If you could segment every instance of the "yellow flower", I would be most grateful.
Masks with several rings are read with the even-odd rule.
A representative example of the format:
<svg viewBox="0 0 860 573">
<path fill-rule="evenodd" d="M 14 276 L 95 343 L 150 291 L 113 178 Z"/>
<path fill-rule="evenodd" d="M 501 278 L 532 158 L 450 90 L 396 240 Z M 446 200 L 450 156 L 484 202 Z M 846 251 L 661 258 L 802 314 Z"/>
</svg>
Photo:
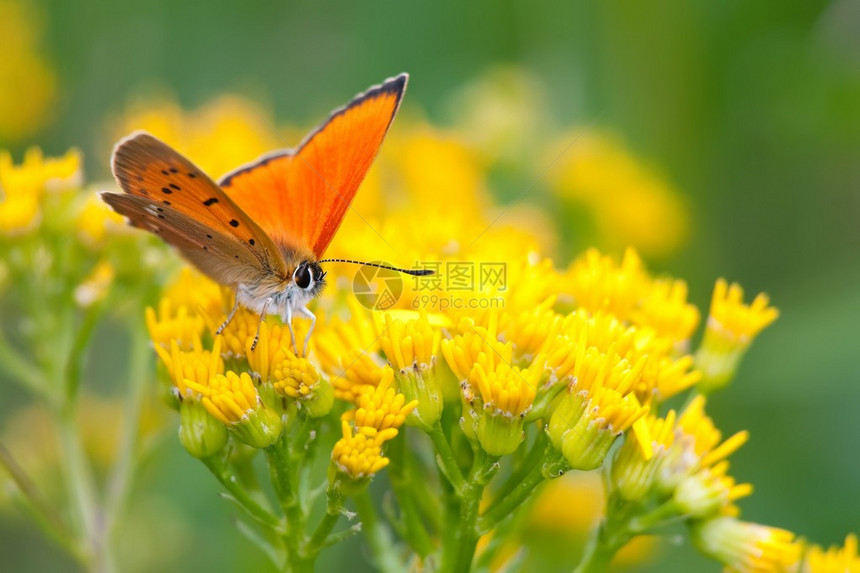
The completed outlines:
<svg viewBox="0 0 860 573">
<path fill-rule="evenodd" d="M 431 328 L 426 313 L 422 311 L 414 320 L 395 319 L 391 313 L 384 313 L 381 318 L 379 327 L 381 331 L 380 342 L 382 349 L 392 367 L 402 371 L 412 369 L 425 369 L 432 366 L 438 353 L 441 334 Z"/>
<path fill-rule="evenodd" d="M 577 307 L 585 309 L 592 313 L 601 312 L 610 313 L 620 320 L 627 320 L 634 309 L 647 295 L 650 285 L 650 279 L 636 251 L 628 247 L 619 267 L 611 257 L 602 255 L 595 249 L 589 249 L 584 255 L 573 262 L 565 278 L 564 287 L 573 297 Z"/>
<path fill-rule="evenodd" d="M 382 375 L 382 379 L 376 387 L 370 386 L 363 386 L 355 400 L 357 408 L 345 412 L 341 419 L 345 421 L 352 421 L 356 428 L 371 428 L 381 431 L 402 426 L 407 416 L 418 404 L 418 400 L 413 400 L 407 403 L 404 395 L 395 392 L 394 386 L 394 371 L 389 367 L 384 367 Z"/>
<path fill-rule="evenodd" d="M 718 465 L 746 442 L 749 436 L 748 432 L 742 430 L 721 443 L 722 435 L 704 411 L 705 397 L 698 394 L 679 417 L 676 425 L 674 441 L 663 460 L 657 479 L 659 488 L 663 491 L 678 496 L 685 508 L 703 513 L 719 510 L 724 513 L 736 513 L 732 501 L 751 493 L 750 485 L 737 485 L 726 476 L 728 465 Z M 680 485 L 690 478 L 694 481 Z"/>
<path fill-rule="evenodd" d="M 689 214 L 676 189 L 656 172 L 633 155 L 620 141 L 607 134 L 589 132 L 585 134 L 569 134 L 558 145 L 570 146 L 570 141 L 576 138 L 576 143 L 563 155 L 560 163 L 550 175 L 550 182 L 561 196 L 588 207 L 594 219 L 600 243 L 611 245 L 616 248 L 631 244 L 644 253 L 662 257 L 673 252 L 682 244 L 689 232 Z"/>
<path fill-rule="evenodd" d="M 0 84 L 3 88 L 0 92 L 0 140 L 19 141 L 46 125 L 51 118 L 50 108 L 56 97 L 56 73 L 49 61 L 44 58 L 39 49 L 41 31 L 40 23 L 29 4 L 12 0 L 1 0 L 0 5 L 0 36 L 3 40 L 3 56 L 0 60 Z"/>
<path fill-rule="evenodd" d="M 670 410 L 664 419 L 651 415 L 644 418 L 647 425 L 652 442 L 651 446 L 652 456 L 645 456 L 639 444 L 630 436 L 617 451 L 611 467 L 610 478 L 610 483 L 623 499 L 630 501 L 637 501 L 643 499 L 655 484 L 655 475 L 667 452 L 673 443 L 676 414 L 674 410 Z"/>
<path fill-rule="evenodd" d="M 168 347 L 174 342 L 184 349 L 193 347 L 194 342 L 200 337 L 205 328 L 203 318 L 190 313 L 188 307 L 183 305 L 179 306 L 175 305 L 170 298 L 162 297 L 159 303 L 157 314 L 154 308 L 148 306 L 145 312 L 145 319 L 150 337 L 156 347 Z"/>
<path fill-rule="evenodd" d="M 661 336 L 666 337 L 673 341 L 679 349 L 684 349 L 699 323 L 700 315 L 699 310 L 693 305 L 687 302 L 687 296 L 688 290 L 686 282 L 682 280 L 675 280 L 657 279 L 652 284 L 650 290 L 638 308 L 633 311 L 631 319 L 634 324 L 651 328 Z"/>
<path fill-rule="evenodd" d="M 723 563 L 728 571 L 740 573 L 757 573 L 786 571 L 797 562 L 799 555 L 799 547 L 793 543 L 794 534 L 785 530 L 747 522 L 743 522 L 731 517 L 717 517 L 697 524 L 691 528 L 691 537 L 693 542 L 704 554 Z"/>
<path fill-rule="evenodd" d="M 555 298 L 551 298 L 543 304 L 533 309 L 517 313 L 513 311 L 504 313 L 500 318 L 499 335 L 500 339 L 511 342 L 518 359 L 529 361 L 551 340 L 557 335 L 562 323 L 562 318 L 551 308 Z"/>
<path fill-rule="evenodd" d="M 844 547 L 832 546 L 825 550 L 817 545 L 809 546 L 800 569 L 800 573 L 855 573 L 860 572 L 860 556 L 858 556 L 858 540 L 856 534 L 850 534 L 846 537 Z"/>
<path fill-rule="evenodd" d="M 162 292 L 162 298 L 168 298 L 177 306 L 185 306 L 192 314 L 199 315 L 217 317 L 233 307 L 233 295 L 230 289 L 222 287 L 204 275 L 192 268 L 185 266 Z"/>
<path fill-rule="evenodd" d="M 477 362 L 470 373 L 470 386 L 479 390 L 483 409 L 479 414 L 477 437 L 483 449 L 488 453 L 495 456 L 507 455 L 515 451 L 524 438 L 523 428 L 525 414 L 532 406 L 540 380 L 541 370 L 519 369 L 501 361 L 494 369 L 487 371 Z"/>
<path fill-rule="evenodd" d="M 351 319 L 345 320 L 336 317 L 327 321 L 324 315 L 318 318 L 319 324 L 311 340 L 314 355 L 319 362 L 321 369 L 330 376 L 336 398 L 353 403 L 365 385 L 374 387 L 381 381 L 382 365 L 377 356 L 379 341 L 369 314 L 352 298 L 350 302 Z"/>
<path fill-rule="evenodd" d="M 704 339 L 696 355 L 697 367 L 702 371 L 704 376 L 699 388 L 704 392 L 709 393 L 725 386 L 733 377 L 740 360 L 752 341 L 759 332 L 776 320 L 779 314 L 778 310 L 769 306 L 769 298 L 761 292 L 750 305 L 743 304 L 743 289 L 736 283 L 729 285 L 724 279 L 718 279 L 714 291 Z"/>
<path fill-rule="evenodd" d="M 249 374 L 245 372 L 238 374 L 230 370 L 225 374 L 218 374 L 210 379 L 206 385 L 187 379 L 184 384 L 191 390 L 202 396 L 201 402 L 208 412 L 231 430 L 244 442 L 252 447 L 265 448 L 275 443 L 280 436 L 283 428 L 280 416 L 264 406 Z"/>
<path fill-rule="evenodd" d="M 733 477 L 728 474 L 729 465 L 728 461 L 724 460 L 708 468 L 705 468 L 698 472 L 685 478 L 677 485 L 673 497 L 681 513 L 694 517 L 701 518 L 707 517 L 716 513 L 735 517 L 740 513 L 734 502 L 753 493 L 753 486 L 749 484 L 737 484 Z"/>
<path fill-rule="evenodd" d="M 113 128 L 114 139 L 118 139 L 135 130 L 143 129 L 158 137 L 188 157 L 204 171 L 215 178 L 274 149 L 285 146 L 275 130 L 271 129 L 272 122 L 258 105 L 244 98 L 226 95 L 211 101 L 195 111 L 185 113 L 174 103 L 163 98 L 153 104 L 151 98 L 144 103 L 132 105 Z"/>
<path fill-rule="evenodd" d="M 443 404 L 442 388 L 436 374 L 436 356 L 439 350 L 441 333 L 431 327 L 426 313 L 422 311 L 416 318 L 410 320 L 394 319 L 391 313 L 386 313 L 378 320 L 381 333 L 379 338 L 382 349 L 393 368 L 398 390 L 410 401 L 417 401 L 417 407 L 409 413 L 407 421 L 411 424 L 428 429 L 440 418 Z"/>
<path fill-rule="evenodd" d="M 323 416 L 331 410 L 334 398 L 332 387 L 328 380 L 320 376 L 319 372 L 311 362 L 304 358 L 299 358 L 287 351 L 287 355 L 273 366 L 270 373 L 270 379 L 276 391 L 285 396 L 297 400 L 299 405 L 312 417 L 318 417 Z"/>
<path fill-rule="evenodd" d="M 641 405 L 632 391 L 644 366 L 644 359 L 631 366 L 628 361 L 615 354 L 601 354 L 595 347 L 586 348 L 580 344 L 572 381 L 562 396 L 550 419 L 548 430 L 553 446 L 562 453 L 574 469 L 590 470 L 600 467 L 614 440 L 648 412 L 648 408 Z M 641 443 L 645 438 L 641 435 L 637 437 Z M 645 450 L 646 456 L 651 454 Z"/>
<path fill-rule="evenodd" d="M 168 353 L 165 347 L 159 344 L 155 344 L 155 349 L 165 366 L 180 399 L 192 397 L 192 391 L 185 383 L 189 380 L 199 385 L 205 385 L 216 376 L 224 373 L 224 362 L 220 355 L 222 338 L 216 337 L 211 351 L 203 348 L 199 335 L 192 340 L 191 350 L 182 351 L 176 339 L 170 340 L 170 352 Z"/>
<path fill-rule="evenodd" d="M 390 460 L 382 455 L 382 445 L 397 435 L 397 430 L 393 428 L 378 431 L 374 428 L 362 428 L 360 432 L 355 430 L 345 419 L 342 423 L 342 438 L 334 445 L 332 453 L 332 462 L 336 469 L 354 480 L 362 480 L 369 477 L 378 472 L 389 464 Z"/>
<path fill-rule="evenodd" d="M 23 163 L 19 166 L 14 166 L 10 153 L 0 150 L 0 232 L 12 235 L 28 232 L 38 224 L 41 213 L 42 197 L 46 191 L 75 188 L 81 185 L 81 154 L 76 150 L 70 150 L 64 157 L 46 159 L 39 148 L 30 148 L 26 153 Z"/>
<path fill-rule="evenodd" d="M 114 211 L 95 194 L 89 194 L 77 216 L 76 224 L 79 235 L 90 246 L 101 246 L 107 236 L 125 233 L 128 227 L 125 223 L 125 218 Z"/>
</svg>

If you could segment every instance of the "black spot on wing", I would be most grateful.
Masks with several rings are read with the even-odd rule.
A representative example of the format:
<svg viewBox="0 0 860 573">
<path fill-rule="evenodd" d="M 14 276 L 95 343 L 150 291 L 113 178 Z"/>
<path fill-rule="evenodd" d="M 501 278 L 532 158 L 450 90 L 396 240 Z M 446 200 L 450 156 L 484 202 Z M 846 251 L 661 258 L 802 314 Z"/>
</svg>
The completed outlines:
<svg viewBox="0 0 860 573">
<path fill-rule="evenodd" d="M 252 246 L 256 245 L 255 244 L 255 240 L 252 238 L 250 239 L 249 240 L 249 244 Z"/>
<path fill-rule="evenodd" d="M 181 188 L 177 185 L 173 183 L 170 183 L 169 186 L 174 189 L 177 190 L 181 190 Z"/>
<path fill-rule="evenodd" d="M 176 167 L 172 167 L 168 170 L 172 173 L 178 173 L 178 169 L 174 168 Z"/>
<path fill-rule="evenodd" d="M 203 202 L 204 205 L 208 207 L 216 203 L 218 203 L 218 199 L 214 197 L 211 197 Z"/>
<path fill-rule="evenodd" d="M 161 173 L 164 175 L 169 175 L 169 172 L 167 170 L 163 169 L 162 168 Z"/>
<path fill-rule="evenodd" d="M 163 186 L 162 191 L 165 194 L 172 194 L 173 192 L 174 191 L 169 188 Z"/>
<path fill-rule="evenodd" d="M 239 222 L 235 219 L 230 219 L 232 220 L 228 223 L 233 227 L 236 228 L 239 226 Z"/>
</svg>

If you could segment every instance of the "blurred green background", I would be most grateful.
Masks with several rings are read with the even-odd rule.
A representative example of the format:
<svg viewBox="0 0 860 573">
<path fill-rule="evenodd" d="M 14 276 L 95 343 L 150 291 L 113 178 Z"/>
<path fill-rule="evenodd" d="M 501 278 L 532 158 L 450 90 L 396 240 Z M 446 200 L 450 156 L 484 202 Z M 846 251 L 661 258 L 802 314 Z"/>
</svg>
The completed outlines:
<svg viewBox="0 0 860 573">
<path fill-rule="evenodd" d="M 766 290 L 783 315 L 754 345 L 733 385 L 710 400 L 710 413 L 726 434 L 749 428 L 752 440 L 733 457 L 732 474 L 755 485 L 757 493 L 741 502 L 744 518 L 789 529 L 822 544 L 841 543 L 847 533 L 860 530 L 860 458 L 856 455 L 860 436 L 860 329 L 860 34 L 860 1 L 750 2 L 669 1 L 657 3 L 583 2 L 310 2 L 136 0 L 132 2 L 40 0 L 28 4 L 42 27 L 37 49 L 56 72 L 56 95 L 38 132 L 0 142 L 18 161 L 27 146 L 38 143 L 50 155 L 74 146 L 84 149 L 89 182 L 108 178 L 107 124 L 145 94 L 165 92 L 192 110 L 224 92 L 243 94 L 268 106 L 279 124 L 309 125 L 361 89 L 404 70 L 412 74 L 403 112 L 445 126 L 459 118 L 453 94 L 498 66 L 514 66 L 540 86 L 542 115 L 561 128 L 592 125 L 620 136 L 632 152 L 673 184 L 691 212 L 689 238 L 670 255 L 646 258 L 650 268 L 687 279 L 693 301 L 706 310 L 714 280 L 720 275 L 741 282 L 750 294 Z M 137 487 L 157 494 L 164 506 L 135 507 L 141 515 L 161 512 L 163 526 L 138 531 L 163 549 L 168 570 L 250 570 L 266 566 L 261 555 L 233 530 L 234 512 L 204 468 L 170 440 Z M 0 518 L 0 553 L 8 570 L 73 570 L 73 565 L 31 526 L 8 516 Z M 655 561 L 639 570 L 719 570 L 669 535 Z M 570 226 L 542 180 L 522 199 L 556 214 L 556 223 L 570 241 L 559 249 L 563 260 L 585 247 Z M 355 541 L 324 557 L 320 567 L 354 565 L 361 546 Z M 498 186 L 500 202 L 516 197 L 532 183 L 526 176 Z M 548 145 L 539 129 L 523 135 L 522 147 L 538 151 Z M 6 417 L 21 397 L 0 387 L 0 416 Z M 554 154 L 534 154 L 534 171 L 552 174 Z"/>
</svg>

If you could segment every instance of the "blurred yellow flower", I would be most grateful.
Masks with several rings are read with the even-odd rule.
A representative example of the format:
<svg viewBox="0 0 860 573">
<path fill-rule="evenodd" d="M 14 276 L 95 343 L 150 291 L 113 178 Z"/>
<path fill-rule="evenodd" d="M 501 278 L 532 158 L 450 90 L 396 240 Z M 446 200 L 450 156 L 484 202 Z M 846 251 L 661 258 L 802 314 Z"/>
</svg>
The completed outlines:
<svg viewBox="0 0 860 573">
<path fill-rule="evenodd" d="M 191 112 L 186 112 L 169 99 L 162 98 L 154 103 L 150 100 L 132 104 L 112 126 L 113 140 L 117 140 L 136 130 L 145 130 L 158 137 L 185 155 L 215 180 L 226 173 L 275 149 L 289 147 L 299 141 L 287 144 L 272 126 L 273 122 L 268 113 L 263 111 L 258 104 L 242 97 L 226 95 L 218 98 Z"/>
<path fill-rule="evenodd" d="M 19 234 L 32 229 L 38 223 L 44 194 L 49 191 L 60 191 L 79 187 L 82 181 L 81 156 L 77 150 L 70 150 L 63 157 L 46 159 L 39 148 L 29 148 L 25 155 L 24 160 L 20 166 L 15 166 L 11 156 L 8 152 L 0 150 L 0 232 L 8 234 Z"/>
<path fill-rule="evenodd" d="M 793 543 L 794 534 L 785 530 L 747 522 L 743 522 L 731 517 L 719 517 L 696 524 L 690 529 L 693 542 L 702 552 L 726 565 L 727 571 L 738 573 L 751 573 L 788 571 L 798 560 L 800 547 Z"/>
<path fill-rule="evenodd" d="M 598 242 L 612 249 L 632 245 L 645 254 L 653 256 L 666 256 L 675 251 L 689 235 L 689 217 L 686 206 L 673 186 L 632 154 L 617 138 L 590 130 L 584 133 L 572 133 L 560 140 L 559 149 L 575 139 L 575 143 L 562 155 L 558 165 L 548 174 L 551 185 L 561 197 L 586 206 L 593 217 L 598 235 Z"/>
<path fill-rule="evenodd" d="M 11 0 L 0 0 L 0 87 L 0 142 L 19 141 L 32 134 L 49 122 L 52 116 L 50 109 L 56 97 L 57 77 L 52 65 L 42 54 L 39 46 L 41 33 L 39 20 L 32 4 Z"/>
<path fill-rule="evenodd" d="M 125 218 L 114 211 L 95 194 L 90 194 L 86 198 L 77 216 L 76 223 L 79 235 L 89 246 L 97 246 L 102 245 L 106 236 L 121 233 L 126 233 L 128 228 Z"/>
<path fill-rule="evenodd" d="M 848 534 L 843 547 L 833 546 L 825 549 L 817 545 L 809 545 L 798 573 L 860 573 L 860 556 L 858 556 L 858 539 L 856 534 Z"/>
<path fill-rule="evenodd" d="M 107 261 L 99 261 L 93 269 L 88 278 L 75 289 L 74 296 L 76 303 L 82 307 L 87 308 L 105 297 L 111 284 L 114 280 L 115 270 L 112 264 Z"/>
</svg>

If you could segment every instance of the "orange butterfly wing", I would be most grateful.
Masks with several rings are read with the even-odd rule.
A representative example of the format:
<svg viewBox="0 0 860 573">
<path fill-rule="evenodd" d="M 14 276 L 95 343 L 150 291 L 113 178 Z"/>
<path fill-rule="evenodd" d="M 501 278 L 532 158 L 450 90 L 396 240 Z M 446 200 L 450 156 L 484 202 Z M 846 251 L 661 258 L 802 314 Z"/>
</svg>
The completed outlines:
<svg viewBox="0 0 860 573">
<path fill-rule="evenodd" d="M 118 212 L 130 218 L 132 223 L 147 230 L 158 230 L 166 240 L 188 255 L 191 243 L 201 251 L 194 254 L 193 262 L 217 280 L 227 283 L 237 282 L 227 278 L 236 276 L 255 277 L 255 281 L 268 276 L 285 277 L 290 273 L 279 249 L 260 227 L 229 198 L 219 186 L 189 160 L 155 137 L 145 132 L 136 132 L 116 144 L 112 159 L 112 170 L 123 191 L 135 200 L 125 199 L 116 194 L 106 194 L 102 197 Z M 230 262 L 235 272 L 211 274 L 214 269 L 225 270 Z M 212 264 L 200 266 L 198 259 L 204 262 L 211 258 Z"/>
<path fill-rule="evenodd" d="M 224 176 L 220 182 L 222 188 L 283 250 L 311 250 L 320 259 L 341 223 L 361 183 L 374 160 L 402 99 L 408 76 L 403 73 L 357 96 L 346 106 L 335 111 L 323 125 L 310 134 L 295 151 L 287 150 L 265 156 Z"/>
</svg>

